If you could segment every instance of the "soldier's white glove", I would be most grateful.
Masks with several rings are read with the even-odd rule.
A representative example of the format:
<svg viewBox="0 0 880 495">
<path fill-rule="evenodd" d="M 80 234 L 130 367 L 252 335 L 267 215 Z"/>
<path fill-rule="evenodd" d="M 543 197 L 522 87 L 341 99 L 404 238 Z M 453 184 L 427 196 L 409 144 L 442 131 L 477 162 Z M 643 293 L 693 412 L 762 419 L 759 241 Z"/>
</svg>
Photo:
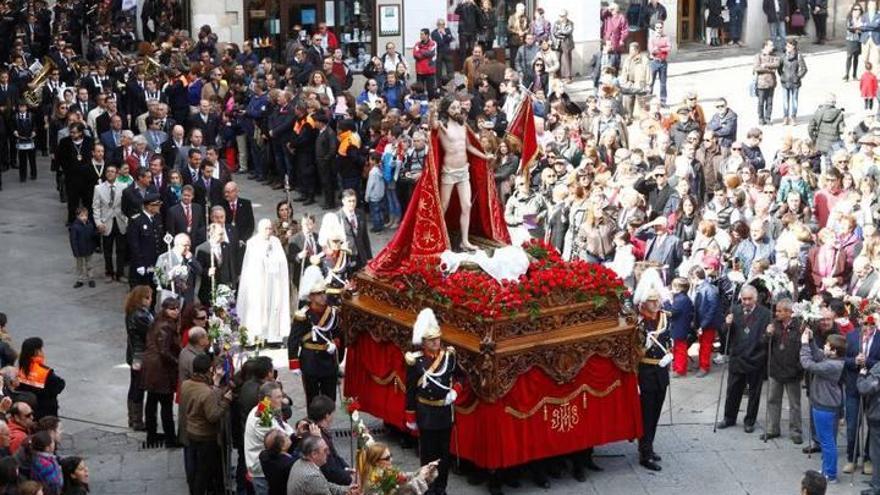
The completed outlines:
<svg viewBox="0 0 880 495">
<path fill-rule="evenodd" d="M 296 369 L 291 371 L 294 376 L 300 376 L 302 372 L 301 373 L 301 369 Z"/>
<path fill-rule="evenodd" d="M 136 271 L 139 275 L 143 276 L 146 272 L 145 267 L 138 267 Z"/>
<path fill-rule="evenodd" d="M 413 422 L 407 422 L 405 425 L 408 430 L 413 431 L 418 431 L 418 427 L 417 423 Z"/>
<path fill-rule="evenodd" d="M 668 353 L 663 356 L 658 364 L 661 367 L 667 367 L 673 360 L 673 355 L 670 353 Z"/>
<path fill-rule="evenodd" d="M 327 347 L 326 352 L 333 354 L 335 353 L 337 349 L 336 345 L 332 342 L 330 342 Z"/>
<path fill-rule="evenodd" d="M 450 389 L 446 397 L 443 404 L 448 405 L 454 404 L 458 396 L 457 392 L 453 389 Z"/>
</svg>

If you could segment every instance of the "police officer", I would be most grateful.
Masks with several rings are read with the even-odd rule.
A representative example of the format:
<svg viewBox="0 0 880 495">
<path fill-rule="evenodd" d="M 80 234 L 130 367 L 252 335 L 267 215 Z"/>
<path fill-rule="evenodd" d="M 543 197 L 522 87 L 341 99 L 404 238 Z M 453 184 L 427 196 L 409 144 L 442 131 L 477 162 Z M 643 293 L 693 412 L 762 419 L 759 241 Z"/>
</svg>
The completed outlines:
<svg viewBox="0 0 880 495">
<path fill-rule="evenodd" d="M 661 310 L 660 293 L 651 289 L 639 306 L 639 320 L 637 326 L 640 341 L 645 347 L 643 356 L 639 364 L 638 371 L 640 398 L 642 411 L 643 435 L 639 440 L 639 464 L 652 471 L 661 471 L 661 466 L 657 463 L 662 458 L 654 452 L 653 443 L 670 378 L 668 366 L 671 361 L 671 355 L 667 351 L 672 343 L 667 328 L 666 313 Z"/>
<path fill-rule="evenodd" d="M 131 287 L 138 285 L 148 285 L 156 289 L 153 277 L 153 269 L 160 254 L 166 250 L 166 246 L 163 240 L 165 231 L 159 214 L 162 202 L 158 193 L 150 192 L 144 197 L 143 210 L 134 216 L 128 226 L 127 234 L 130 262 L 129 282 Z"/>
<path fill-rule="evenodd" d="M 450 347 L 443 348 L 440 339 L 442 335 L 439 324 L 431 309 L 423 309 L 419 314 L 413 328 L 413 344 L 422 347 L 421 351 L 405 353 L 407 367 L 406 410 L 406 427 L 413 432 L 418 431 L 420 436 L 419 447 L 420 464 L 423 466 L 433 462 L 438 466 L 438 475 L 428 492 L 437 495 L 445 495 L 450 461 L 450 442 L 454 416 L 453 409 L 461 387 L 455 380 L 458 373 L 458 364 L 454 349 Z"/>
<path fill-rule="evenodd" d="M 335 402 L 338 377 L 340 342 L 340 334 L 337 315 L 337 308 L 327 304 L 326 286 L 323 275 L 317 266 L 309 266 L 303 274 L 300 286 L 302 290 L 308 292 L 308 305 L 295 313 L 288 345 L 289 368 L 296 374 L 301 374 L 307 404 L 311 404 L 313 398 L 319 395 L 327 396 Z"/>
</svg>

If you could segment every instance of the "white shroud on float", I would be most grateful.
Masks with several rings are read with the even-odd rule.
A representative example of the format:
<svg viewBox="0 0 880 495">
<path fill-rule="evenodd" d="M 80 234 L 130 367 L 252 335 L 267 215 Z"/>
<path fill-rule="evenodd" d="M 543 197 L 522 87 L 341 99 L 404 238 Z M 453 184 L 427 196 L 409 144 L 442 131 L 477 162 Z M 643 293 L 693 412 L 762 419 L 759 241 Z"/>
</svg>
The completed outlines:
<svg viewBox="0 0 880 495">
<path fill-rule="evenodd" d="M 247 327 L 249 344 L 253 345 L 257 336 L 267 343 L 281 343 L 283 338 L 289 334 L 290 327 L 289 277 L 286 256 L 278 238 L 271 235 L 272 225 L 270 220 L 264 219 L 259 222 L 257 232 L 247 243 L 237 297 L 236 308 L 241 324 Z"/>
</svg>

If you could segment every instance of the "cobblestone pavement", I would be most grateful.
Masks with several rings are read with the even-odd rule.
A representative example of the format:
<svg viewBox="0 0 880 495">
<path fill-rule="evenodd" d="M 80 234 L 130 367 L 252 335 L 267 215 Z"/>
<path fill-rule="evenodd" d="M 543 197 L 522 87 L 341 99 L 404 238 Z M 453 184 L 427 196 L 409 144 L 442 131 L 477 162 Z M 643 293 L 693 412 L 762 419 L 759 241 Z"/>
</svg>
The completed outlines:
<svg viewBox="0 0 880 495">
<path fill-rule="evenodd" d="M 61 451 L 86 455 L 90 466 L 94 494 L 148 493 L 153 494 L 186 494 L 181 451 L 141 450 L 142 435 L 129 433 L 124 427 L 128 370 L 124 363 L 123 298 L 127 287 L 98 280 L 97 288 L 72 289 L 74 265 L 63 226 L 66 210 L 57 200 L 46 159 L 38 159 L 40 180 L 19 185 L 15 171 L 4 174 L 4 189 L 0 194 L 0 274 L 0 311 L 8 312 L 15 341 L 37 334 L 46 340 L 47 363 L 68 381 L 60 402 L 67 434 Z M 597 448 L 597 462 L 606 470 L 591 474 L 583 485 L 571 479 L 553 481 L 554 494 L 661 494 L 665 493 L 768 494 L 796 493 L 800 476 L 806 468 L 819 468 L 819 457 L 808 459 L 784 437 L 765 444 L 758 439 L 764 415 L 762 408 L 756 433 L 749 435 L 737 427 L 713 434 L 711 427 L 717 401 L 719 372 L 715 371 L 705 379 L 691 378 L 672 381 L 672 414 L 667 404 L 657 438 L 657 451 L 664 457 L 662 473 L 650 473 L 638 467 L 634 445 L 624 442 Z M 756 122 L 755 100 L 746 96 L 753 53 L 726 48 L 720 60 L 706 54 L 683 54 L 670 65 L 669 102 L 679 101 L 687 91 L 696 90 L 709 113 L 712 101 L 724 95 L 740 115 L 740 135 Z M 810 70 L 801 92 L 799 124 L 793 131 L 780 126 L 781 96 L 776 96 L 775 125 L 766 129 L 764 155 L 772 156 L 779 138 L 786 132 L 805 135 L 805 123 L 828 92 L 834 90 L 850 115 L 862 113 L 857 83 L 841 83 L 844 59 L 842 48 L 827 45 L 805 57 Z M 283 196 L 240 178 L 244 196 L 254 200 L 257 218 L 274 215 L 274 205 Z M 287 371 L 283 351 L 271 351 L 299 416 L 304 413 L 301 388 Z M 828 491 L 833 494 L 858 493 L 866 477 L 857 476 L 853 488 L 847 475 Z M 462 476 L 451 477 L 450 495 L 482 493 L 484 488 L 468 486 Z M 394 448 L 395 460 L 409 469 L 418 463 L 412 450 Z M 532 494 L 545 492 L 524 480 L 522 488 L 507 488 L 508 493 Z M 390 234 L 372 236 L 376 249 L 388 241 Z M 588 85 L 577 81 L 571 93 L 582 96 Z M 348 442 L 343 438 L 338 441 L 343 456 L 348 457 Z M 98 275 L 102 266 L 99 254 L 94 260 Z"/>
</svg>

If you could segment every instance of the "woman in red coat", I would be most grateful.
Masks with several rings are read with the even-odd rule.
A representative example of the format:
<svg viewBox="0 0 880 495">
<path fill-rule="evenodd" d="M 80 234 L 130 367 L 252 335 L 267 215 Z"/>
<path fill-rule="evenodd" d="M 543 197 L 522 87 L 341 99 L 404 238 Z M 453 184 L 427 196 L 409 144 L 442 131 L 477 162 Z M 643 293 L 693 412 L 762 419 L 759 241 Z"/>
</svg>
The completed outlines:
<svg viewBox="0 0 880 495">
<path fill-rule="evenodd" d="M 177 299 L 169 298 L 162 302 L 160 313 L 147 333 L 146 344 L 143 360 L 143 370 L 144 388 L 147 392 L 145 411 L 145 419 L 147 434 L 147 447 L 156 446 L 163 439 L 157 435 L 157 414 L 158 404 L 162 406 L 162 425 L 166 447 L 173 447 L 177 445 L 173 413 L 173 399 L 178 377 L 178 358 L 180 351 L 179 319 L 180 303 Z"/>
</svg>

